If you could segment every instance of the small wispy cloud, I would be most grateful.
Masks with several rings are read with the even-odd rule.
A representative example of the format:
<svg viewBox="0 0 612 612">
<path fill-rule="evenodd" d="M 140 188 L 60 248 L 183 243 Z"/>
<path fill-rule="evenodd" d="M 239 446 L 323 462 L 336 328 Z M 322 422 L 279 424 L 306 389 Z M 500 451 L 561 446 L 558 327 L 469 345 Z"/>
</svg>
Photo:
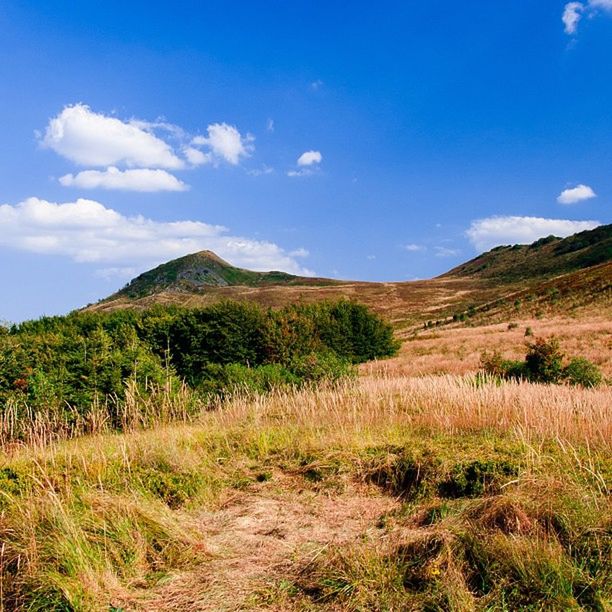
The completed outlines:
<svg viewBox="0 0 612 612">
<path fill-rule="evenodd" d="M 287 174 L 290 177 L 295 177 L 308 176 L 312 174 L 317 167 L 321 164 L 323 157 L 320 151 L 316 150 L 308 150 L 301 154 L 298 158 L 296 162 L 298 169 L 293 169 L 288 171 Z"/>
<path fill-rule="evenodd" d="M 411 244 L 407 244 L 402 247 L 403 249 L 409 252 L 413 252 L 426 251 L 426 246 L 417 244 L 413 243 L 409 243 Z"/>
<path fill-rule="evenodd" d="M 318 151 L 314 150 L 310 150 L 301 154 L 297 160 L 297 165 L 301 167 L 310 166 L 321 163 L 322 159 L 322 154 Z"/>
<path fill-rule="evenodd" d="M 215 123 L 208 126 L 207 130 L 208 136 L 197 136 L 192 139 L 191 144 L 198 146 L 204 146 L 208 147 L 215 158 L 223 160 L 232 165 L 237 165 L 242 158 L 250 156 L 254 148 L 253 142 L 255 137 L 250 134 L 243 136 L 236 127 L 225 123 Z"/>
<path fill-rule="evenodd" d="M 565 4 L 561 19 L 564 25 L 565 34 L 572 35 L 576 34 L 580 22 L 585 15 L 592 17 L 601 11 L 608 12 L 612 12 L 612 0 L 589 0 L 585 2 L 572 1 Z"/>
<path fill-rule="evenodd" d="M 257 168 L 248 170 L 247 174 L 251 176 L 260 176 L 272 174 L 274 172 L 274 168 L 268 166 L 264 164 L 261 168 Z"/>
<path fill-rule="evenodd" d="M 582 17 L 585 6 L 580 2 L 574 2 L 566 3 L 562 16 L 562 21 L 564 25 L 564 31 L 568 34 L 574 34 Z"/>
<path fill-rule="evenodd" d="M 444 258 L 449 257 L 454 257 L 460 255 L 461 251 L 459 249 L 455 249 L 442 246 L 435 246 L 434 249 L 436 257 Z"/>
</svg>

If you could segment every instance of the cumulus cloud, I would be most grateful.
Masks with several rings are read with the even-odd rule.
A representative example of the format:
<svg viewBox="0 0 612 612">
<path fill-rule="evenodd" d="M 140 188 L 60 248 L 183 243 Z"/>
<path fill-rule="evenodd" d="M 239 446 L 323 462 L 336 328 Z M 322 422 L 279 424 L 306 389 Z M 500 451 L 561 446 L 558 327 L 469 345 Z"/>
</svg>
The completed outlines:
<svg viewBox="0 0 612 612">
<path fill-rule="evenodd" d="M 133 169 L 122 171 L 115 167 L 109 167 L 104 171 L 92 170 L 82 171 L 75 175 L 69 174 L 60 177 L 59 182 L 64 186 L 92 189 L 120 190 L 144 192 L 171 191 L 184 191 L 188 189 L 187 185 L 165 170 L 157 169 Z"/>
<path fill-rule="evenodd" d="M 184 148 L 184 154 L 188 162 L 193 166 L 198 166 L 211 163 L 214 161 L 211 153 L 205 153 L 198 149 L 194 147 L 189 146 Z"/>
<path fill-rule="evenodd" d="M 58 115 L 50 120 L 41 141 L 41 145 L 80 165 L 98 166 L 123 165 L 130 167 L 143 167 L 177 169 L 184 167 L 185 163 L 174 152 L 171 146 L 152 132 L 146 123 L 134 121 L 125 121 L 93 112 L 88 105 L 76 104 L 65 108 Z"/>
<path fill-rule="evenodd" d="M 301 154 L 296 161 L 298 169 L 287 170 L 287 176 L 292 177 L 299 177 L 308 176 L 314 173 L 323 159 L 322 155 L 319 151 L 309 150 Z"/>
<path fill-rule="evenodd" d="M 0 246 L 36 253 L 66 256 L 77 262 L 107 264 L 100 273 L 107 276 L 120 274 L 120 269 L 131 268 L 141 270 L 179 256 L 206 249 L 212 250 L 235 265 L 257 270 L 280 270 L 296 274 L 313 275 L 296 261 L 295 257 L 305 255 L 303 251 L 289 253 L 274 243 L 230 235 L 226 227 L 195 221 L 160 222 L 140 216 L 128 217 L 93 200 L 79 199 L 74 202 L 56 203 L 33 197 L 14 205 L 0 205 Z"/>
<path fill-rule="evenodd" d="M 600 225 L 600 222 L 591 220 L 580 221 L 523 216 L 495 216 L 473 221 L 466 234 L 470 241 L 477 250 L 482 251 L 488 250 L 496 246 L 516 243 L 529 244 L 540 238 L 550 235 L 565 237 L 581 231 L 592 229 Z"/>
<path fill-rule="evenodd" d="M 254 148 L 253 143 L 254 137 L 249 134 L 242 136 L 237 128 L 226 123 L 215 123 L 208 126 L 207 130 L 208 136 L 196 136 L 192 141 L 192 145 L 203 146 L 207 146 L 214 157 L 224 160 L 232 165 L 236 165 L 240 162 L 241 158 L 250 156 Z"/>
<path fill-rule="evenodd" d="M 563 190 L 557 198 L 557 201 L 562 204 L 573 204 L 578 202 L 596 197 L 596 194 L 591 187 L 583 184 L 580 184 L 575 187 Z"/>
<path fill-rule="evenodd" d="M 60 181 L 63 185 L 144 191 L 182 191 L 187 187 L 174 176 L 161 170 L 177 170 L 209 164 L 218 165 L 219 160 L 235 165 L 254 151 L 254 137 L 249 134 L 243 136 L 236 127 L 225 123 L 214 123 L 207 126 L 207 136 L 193 137 L 180 127 L 164 121 L 149 122 L 138 119 L 125 120 L 95 112 L 85 104 L 68 105 L 56 116 L 50 119 L 44 133 L 39 136 L 41 146 L 50 149 L 79 166 L 108 167 L 106 171 L 87 170 L 76 175 L 65 175 Z"/>
<path fill-rule="evenodd" d="M 305 167 L 310 166 L 321 163 L 322 159 L 322 154 L 318 151 L 313 150 L 309 150 L 301 154 L 297 161 L 297 165 L 301 167 Z"/>
</svg>

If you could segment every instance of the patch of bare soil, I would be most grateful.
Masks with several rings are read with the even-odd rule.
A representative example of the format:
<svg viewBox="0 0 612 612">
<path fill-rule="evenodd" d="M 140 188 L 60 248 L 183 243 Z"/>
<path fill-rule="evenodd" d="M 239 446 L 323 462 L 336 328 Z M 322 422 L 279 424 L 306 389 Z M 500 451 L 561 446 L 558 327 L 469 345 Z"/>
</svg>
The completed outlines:
<svg viewBox="0 0 612 612">
<path fill-rule="evenodd" d="M 280 476 L 249 490 L 236 493 L 219 509 L 201 514 L 200 523 L 204 542 L 211 556 L 209 560 L 190 571 L 175 576 L 149 596 L 136 609 L 189 612 L 210 610 L 230 611 L 256 608 L 251 596 L 273 582 L 294 575 L 296 570 L 313 560 L 329 546 L 347 544 L 364 537 L 380 537 L 381 530 L 376 527 L 379 517 L 397 507 L 397 500 L 381 494 L 380 490 L 348 482 L 341 492 L 314 490 L 306 485 L 302 479 Z"/>
</svg>

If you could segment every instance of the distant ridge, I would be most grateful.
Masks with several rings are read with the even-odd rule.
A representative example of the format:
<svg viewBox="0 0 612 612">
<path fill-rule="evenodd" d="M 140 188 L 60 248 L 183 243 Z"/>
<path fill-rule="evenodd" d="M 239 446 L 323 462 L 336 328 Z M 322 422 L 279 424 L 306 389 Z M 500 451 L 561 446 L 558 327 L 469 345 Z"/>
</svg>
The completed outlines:
<svg viewBox="0 0 612 612">
<path fill-rule="evenodd" d="M 116 293 L 86 308 L 95 311 L 108 311 L 124 308 L 148 308 L 155 305 L 175 305 L 189 307 L 202 307 L 224 300 L 250 301 L 274 308 L 297 303 L 307 303 L 344 298 L 359 301 L 385 316 L 397 329 L 411 330 L 428 321 L 445 322 L 464 313 L 478 313 L 482 320 L 509 316 L 507 309 L 518 301 L 530 305 L 534 313 L 540 311 L 567 313 L 594 306 L 600 314 L 612 312 L 612 225 L 605 225 L 567 238 L 547 237 L 528 245 L 501 246 L 481 255 L 436 278 L 409 282 L 366 282 L 303 277 L 281 272 L 255 272 L 233 266 L 211 251 L 202 251 L 173 260 L 141 274 Z"/>
<path fill-rule="evenodd" d="M 528 245 L 499 246 L 443 274 L 438 278 L 463 277 L 489 279 L 501 282 L 516 282 L 540 277 L 545 278 L 556 276 L 612 261 L 612 224 L 608 224 L 564 238 L 550 236 L 540 239 Z"/>
<path fill-rule="evenodd" d="M 257 272 L 232 266 L 212 251 L 205 250 L 167 262 L 141 274 L 128 283 L 125 287 L 108 298 L 113 299 L 123 297 L 137 299 L 163 292 L 196 293 L 204 291 L 208 288 L 217 287 L 243 286 L 254 287 L 292 285 L 318 286 L 336 284 L 334 280 L 298 276 L 279 271 Z"/>
</svg>

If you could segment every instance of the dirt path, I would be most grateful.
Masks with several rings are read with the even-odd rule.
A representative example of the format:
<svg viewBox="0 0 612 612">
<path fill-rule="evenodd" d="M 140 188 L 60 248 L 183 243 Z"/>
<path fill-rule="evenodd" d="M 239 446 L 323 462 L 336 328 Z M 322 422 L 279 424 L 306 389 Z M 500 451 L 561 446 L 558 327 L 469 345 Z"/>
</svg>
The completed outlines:
<svg viewBox="0 0 612 612">
<path fill-rule="evenodd" d="M 219 510 L 204 513 L 199 521 L 211 559 L 191 571 L 178 575 L 160 588 L 141 605 L 143 610 L 192 612 L 209 610 L 228 611 L 258 608 L 251 596 L 272 583 L 295 574 L 296 569 L 323 552 L 328 545 L 348 543 L 368 534 L 375 538 L 378 531 L 376 524 L 380 516 L 395 507 L 397 502 L 375 490 L 351 483 L 346 485 L 342 492 L 320 492 L 300 485 L 301 479 L 280 477 L 234 496 Z"/>
</svg>

